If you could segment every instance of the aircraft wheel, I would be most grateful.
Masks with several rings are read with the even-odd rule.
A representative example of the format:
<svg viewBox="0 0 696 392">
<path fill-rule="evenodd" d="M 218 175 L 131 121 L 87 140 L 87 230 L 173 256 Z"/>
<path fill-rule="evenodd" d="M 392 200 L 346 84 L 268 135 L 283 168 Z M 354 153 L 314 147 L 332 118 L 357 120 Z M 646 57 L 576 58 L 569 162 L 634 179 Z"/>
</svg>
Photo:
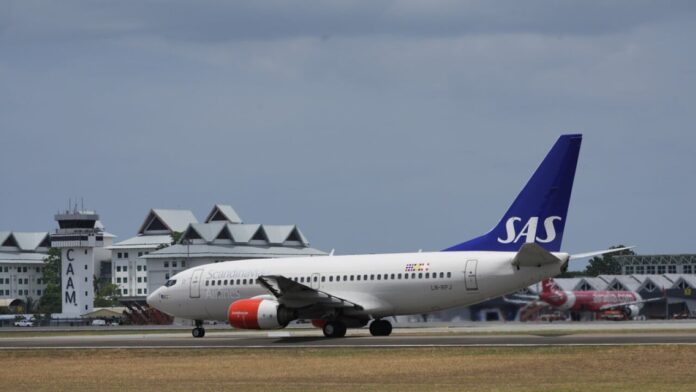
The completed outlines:
<svg viewBox="0 0 696 392">
<path fill-rule="evenodd" d="M 330 321 L 326 322 L 322 328 L 323 333 L 325 337 L 333 338 L 344 337 L 347 331 L 345 324 L 337 321 Z"/>
<path fill-rule="evenodd" d="M 391 322 L 387 321 L 388 320 L 383 320 L 384 326 L 384 336 L 389 336 L 392 332 L 392 326 Z"/>
<path fill-rule="evenodd" d="M 376 336 L 389 336 L 392 331 L 392 326 L 390 322 L 386 320 L 375 320 L 370 324 L 369 328 L 371 335 Z"/>
<path fill-rule="evenodd" d="M 337 337 L 345 337 L 345 336 L 347 332 L 347 328 L 345 325 L 345 324 L 338 322 L 338 330 L 336 336 Z"/>
<path fill-rule="evenodd" d="M 192 330 L 192 336 L 195 338 L 201 338 L 205 336 L 205 329 L 201 327 L 197 327 Z"/>
</svg>

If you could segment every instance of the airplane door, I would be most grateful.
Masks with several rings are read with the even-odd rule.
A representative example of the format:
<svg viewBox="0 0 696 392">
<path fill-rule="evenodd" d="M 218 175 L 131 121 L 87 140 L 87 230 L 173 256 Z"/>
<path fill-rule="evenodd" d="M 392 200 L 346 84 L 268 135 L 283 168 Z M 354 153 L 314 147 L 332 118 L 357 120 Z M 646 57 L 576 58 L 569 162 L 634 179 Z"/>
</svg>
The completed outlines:
<svg viewBox="0 0 696 392">
<path fill-rule="evenodd" d="M 198 270 L 194 270 L 192 276 L 190 284 L 190 297 L 193 298 L 200 298 L 200 289 L 201 277 L 203 270 L 204 269 L 196 269 Z"/>
<path fill-rule="evenodd" d="M 477 260 L 467 260 L 465 268 L 465 282 L 466 290 L 478 290 L 477 280 L 476 276 Z"/>
<path fill-rule="evenodd" d="M 320 274 L 318 273 L 314 273 L 311 275 L 310 286 L 311 288 L 315 289 L 319 289 L 320 287 Z"/>
</svg>

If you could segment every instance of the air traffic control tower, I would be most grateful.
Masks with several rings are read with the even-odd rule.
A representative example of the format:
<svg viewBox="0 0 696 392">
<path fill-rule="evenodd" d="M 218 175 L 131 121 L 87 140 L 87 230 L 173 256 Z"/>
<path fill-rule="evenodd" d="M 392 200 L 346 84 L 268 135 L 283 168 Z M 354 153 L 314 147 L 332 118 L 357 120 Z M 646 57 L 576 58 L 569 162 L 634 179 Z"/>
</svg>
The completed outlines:
<svg viewBox="0 0 696 392">
<path fill-rule="evenodd" d="M 61 250 L 62 302 L 62 311 L 61 316 L 65 318 L 78 318 L 83 314 L 92 311 L 94 300 L 95 248 L 104 248 L 104 233 L 98 221 L 99 217 L 96 213 L 89 211 L 81 211 L 75 210 L 57 214 L 55 218 L 59 226 L 55 234 L 51 234 L 51 246 Z"/>
</svg>

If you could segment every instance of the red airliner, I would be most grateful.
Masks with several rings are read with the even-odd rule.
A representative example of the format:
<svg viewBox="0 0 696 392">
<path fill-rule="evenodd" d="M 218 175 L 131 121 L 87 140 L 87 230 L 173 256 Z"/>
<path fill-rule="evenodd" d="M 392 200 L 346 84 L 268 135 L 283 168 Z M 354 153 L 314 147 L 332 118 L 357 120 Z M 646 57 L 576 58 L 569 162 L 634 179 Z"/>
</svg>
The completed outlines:
<svg viewBox="0 0 696 392">
<path fill-rule="evenodd" d="M 554 284 L 553 280 L 549 278 L 542 281 L 542 292 L 537 296 L 533 295 L 517 294 L 517 299 L 504 298 L 508 302 L 530 306 L 535 305 L 550 306 L 560 310 L 567 310 L 574 312 L 586 311 L 597 313 L 601 316 L 609 316 L 613 318 L 622 314 L 624 319 L 631 319 L 639 315 L 644 303 L 664 299 L 658 298 L 643 299 L 636 291 L 567 291 L 559 290 Z"/>
</svg>

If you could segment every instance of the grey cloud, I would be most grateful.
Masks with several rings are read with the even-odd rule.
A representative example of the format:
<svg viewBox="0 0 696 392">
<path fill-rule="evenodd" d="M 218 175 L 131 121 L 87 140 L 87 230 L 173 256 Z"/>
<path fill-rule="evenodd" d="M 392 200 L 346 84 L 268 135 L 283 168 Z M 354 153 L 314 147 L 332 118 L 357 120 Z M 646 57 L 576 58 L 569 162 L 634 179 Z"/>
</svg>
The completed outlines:
<svg viewBox="0 0 696 392">
<path fill-rule="evenodd" d="M 248 222 L 298 223 L 316 246 L 341 253 L 438 249 L 481 233 L 494 224 L 559 133 L 571 131 L 586 133 L 565 239 L 568 250 L 593 250 L 619 241 L 639 245 L 642 252 L 692 251 L 690 218 L 696 215 L 692 197 L 696 150 L 693 109 L 696 59 L 691 47 L 696 31 L 691 3 L 615 2 L 367 2 L 363 3 L 309 2 L 37 2 L 0 2 L 0 103 L 2 190 L 0 229 L 45 230 L 52 227 L 51 216 L 69 197 L 82 196 L 102 214 L 106 227 L 123 238 L 133 234 L 148 208 L 193 208 L 200 217 L 215 202 L 231 203 Z"/>
<path fill-rule="evenodd" d="M 81 1 L 47 2 L 17 1 L 3 10 L 7 15 L 0 19 L 21 38 L 57 40 L 88 38 L 95 39 L 135 36 L 152 36 L 177 41 L 220 42 L 240 40 L 269 40 L 302 37 L 349 37 L 379 35 L 437 37 L 476 34 L 529 33 L 547 35 L 592 35 L 624 32 L 643 25 L 687 17 L 696 11 L 696 5 L 689 1 L 654 2 L 650 1 L 573 2 L 533 1 L 371 1 L 367 2 L 279 1 L 252 1 L 230 2 L 208 1 L 163 1 L 145 0 L 125 4 L 120 1 Z"/>
</svg>

